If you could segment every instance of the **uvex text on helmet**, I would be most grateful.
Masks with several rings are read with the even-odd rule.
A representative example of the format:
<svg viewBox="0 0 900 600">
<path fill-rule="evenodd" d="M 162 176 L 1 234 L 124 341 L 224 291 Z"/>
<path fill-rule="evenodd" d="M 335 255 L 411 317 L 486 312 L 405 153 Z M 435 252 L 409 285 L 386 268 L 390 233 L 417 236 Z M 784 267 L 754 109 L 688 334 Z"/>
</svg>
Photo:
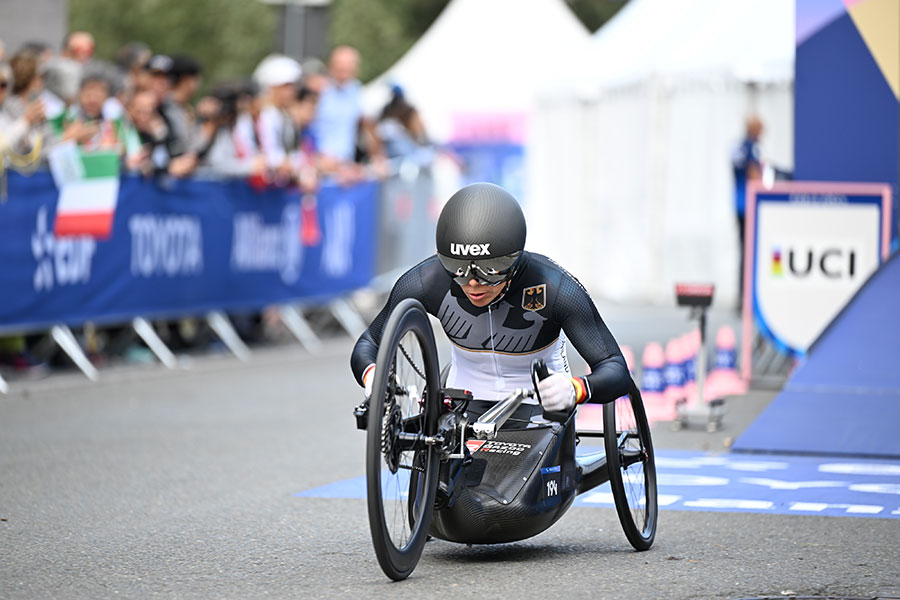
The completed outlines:
<svg viewBox="0 0 900 600">
<path fill-rule="evenodd" d="M 526 225 L 522 210 L 515 198 L 501 187 L 488 183 L 475 183 L 464 187 L 452 195 L 444 207 L 437 222 L 436 235 L 437 252 L 447 257 L 476 259 L 508 255 L 525 249 Z"/>
</svg>

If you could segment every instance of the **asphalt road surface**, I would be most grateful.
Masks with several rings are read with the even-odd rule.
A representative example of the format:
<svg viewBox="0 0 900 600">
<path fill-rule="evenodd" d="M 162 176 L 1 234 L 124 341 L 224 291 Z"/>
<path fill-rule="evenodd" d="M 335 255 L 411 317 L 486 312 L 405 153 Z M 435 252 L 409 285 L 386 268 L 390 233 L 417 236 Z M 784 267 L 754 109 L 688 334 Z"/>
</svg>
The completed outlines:
<svg viewBox="0 0 900 600">
<path fill-rule="evenodd" d="M 638 554 L 630 549 L 612 508 L 574 507 L 550 530 L 525 542 L 475 547 L 430 541 L 411 579 L 393 584 L 380 571 L 372 549 L 364 500 L 297 497 L 296 493 L 364 474 L 364 433 L 355 430 L 350 412 L 361 396 L 347 369 L 350 341 L 332 341 L 315 357 L 293 347 L 259 350 L 247 365 L 225 355 L 197 359 L 188 370 L 169 371 L 157 366 L 108 370 L 96 385 L 73 373 L 13 386 L 12 394 L 0 397 L 0 598 L 223 598 L 394 597 L 398 598 L 475 597 L 670 598 L 674 599 L 815 596 L 850 597 L 900 597 L 900 519 L 661 510 L 656 542 L 650 551 Z M 724 452 L 727 442 L 771 397 L 757 394 L 734 408 L 723 432 L 671 432 L 661 423 L 655 432 L 656 447 Z"/>
</svg>

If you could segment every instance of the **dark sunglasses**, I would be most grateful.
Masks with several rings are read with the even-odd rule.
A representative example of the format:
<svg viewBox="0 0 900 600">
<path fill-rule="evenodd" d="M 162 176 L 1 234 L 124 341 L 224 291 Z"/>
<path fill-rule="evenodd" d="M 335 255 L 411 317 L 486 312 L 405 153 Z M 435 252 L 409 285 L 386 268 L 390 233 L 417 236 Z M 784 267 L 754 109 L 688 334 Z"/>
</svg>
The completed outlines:
<svg viewBox="0 0 900 600">
<path fill-rule="evenodd" d="M 8 86 L 8 81 L 6 81 L 0 80 L 0 89 L 6 89 Z"/>
<path fill-rule="evenodd" d="M 522 252 L 518 252 L 504 256 L 478 259 L 459 259 L 437 254 L 441 263 L 459 285 L 467 284 L 473 278 L 480 284 L 493 287 L 502 284 L 507 280 Z"/>
</svg>

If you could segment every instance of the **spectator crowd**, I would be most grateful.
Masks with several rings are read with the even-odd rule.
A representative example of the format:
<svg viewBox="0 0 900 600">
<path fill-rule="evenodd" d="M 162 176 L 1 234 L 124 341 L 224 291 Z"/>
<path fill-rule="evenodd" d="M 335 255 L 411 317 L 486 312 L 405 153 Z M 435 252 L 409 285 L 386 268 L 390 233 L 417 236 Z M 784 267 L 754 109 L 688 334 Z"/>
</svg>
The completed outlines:
<svg viewBox="0 0 900 600">
<path fill-rule="evenodd" d="M 123 170 L 150 177 L 163 175 L 177 178 L 198 174 L 247 178 L 256 185 L 297 185 L 310 192 L 324 176 L 345 185 L 373 176 L 388 176 L 397 160 L 428 147 L 426 136 L 416 112 L 404 99 L 398 87 L 378 120 L 364 117 L 362 107 L 362 86 L 357 78 L 360 56 L 354 48 L 341 45 L 333 50 L 326 65 L 316 60 L 308 61 L 305 68 L 288 56 L 272 55 L 264 59 L 247 79 L 214 83 L 205 95 L 198 97 L 203 85 L 203 67 L 193 56 L 157 54 L 144 43 L 132 42 L 119 49 L 114 64 L 94 59 L 94 40 L 89 32 L 75 31 L 66 36 L 58 52 L 42 42 L 27 43 L 7 58 L 0 49 L 0 156 L 43 160 L 58 143 L 71 141 L 86 150 L 113 149 L 121 153 Z"/>
<path fill-rule="evenodd" d="M 416 110 L 404 99 L 402 89 L 395 87 L 391 100 L 377 119 L 363 115 L 361 82 L 357 79 L 360 56 L 351 46 L 336 46 L 325 64 L 315 59 L 302 64 L 284 55 L 267 56 L 246 79 L 216 82 L 204 88 L 203 67 L 193 56 L 160 54 L 142 42 L 131 42 L 118 50 L 114 63 L 94 58 L 94 39 L 89 32 L 75 31 L 66 36 L 58 50 L 40 42 L 27 43 L 9 55 L 0 41 L 0 175 L 8 165 L 22 170 L 47 165 L 55 147 L 75 145 L 83 151 L 114 151 L 120 154 L 122 172 L 150 178 L 219 177 L 245 178 L 254 186 L 296 186 L 304 193 L 304 203 L 315 202 L 315 190 L 325 178 L 346 186 L 370 177 L 384 178 L 396 172 L 402 160 L 414 160 L 421 165 L 430 159 L 429 144 Z M 0 337 L 0 367 L 26 368 L 35 363 L 27 350 L 34 344 L 23 336 Z M 184 320 L 167 324 L 176 333 L 193 323 Z M 86 348 L 96 346 L 85 327 Z M 191 333 L 174 337 L 195 338 Z M 123 328 L 108 329 L 110 335 Z"/>
</svg>

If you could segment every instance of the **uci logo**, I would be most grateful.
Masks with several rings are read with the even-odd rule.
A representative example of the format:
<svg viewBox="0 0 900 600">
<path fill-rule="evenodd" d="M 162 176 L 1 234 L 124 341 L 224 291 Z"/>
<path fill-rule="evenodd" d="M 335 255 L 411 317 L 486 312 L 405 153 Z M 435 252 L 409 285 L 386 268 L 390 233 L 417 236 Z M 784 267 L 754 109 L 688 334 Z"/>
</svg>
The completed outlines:
<svg viewBox="0 0 900 600">
<path fill-rule="evenodd" d="M 772 254 L 772 267 L 771 271 L 773 276 L 780 277 L 787 271 L 796 277 L 803 278 L 814 272 L 820 272 L 827 279 L 854 278 L 856 269 L 856 252 L 851 249 L 832 248 L 799 250 L 792 248 L 788 250 L 785 257 L 780 247 L 774 247 Z"/>
<path fill-rule="evenodd" d="M 455 256 L 459 255 L 464 256 L 490 256 L 489 243 L 483 244 L 468 244 L 450 243 L 450 253 Z"/>
</svg>

